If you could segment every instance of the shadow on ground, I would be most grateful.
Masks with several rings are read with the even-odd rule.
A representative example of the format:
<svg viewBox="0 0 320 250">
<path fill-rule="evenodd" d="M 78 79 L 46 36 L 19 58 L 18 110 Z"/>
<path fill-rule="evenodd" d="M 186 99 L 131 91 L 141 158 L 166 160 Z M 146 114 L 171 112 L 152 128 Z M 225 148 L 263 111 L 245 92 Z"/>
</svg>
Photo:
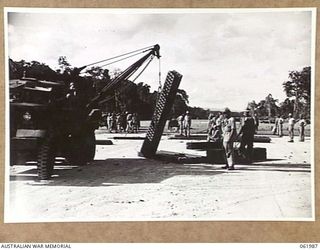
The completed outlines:
<svg viewBox="0 0 320 250">
<path fill-rule="evenodd" d="M 150 159 L 142 159 L 114 158 L 116 159 L 98 160 L 94 161 L 90 164 L 83 166 L 75 166 L 67 165 L 61 162 L 55 166 L 54 173 L 50 181 L 42 182 L 37 182 L 37 170 L 35 165 L 34 168 L 20 172 L 9 177 L 11 181 L 30 181 L 29 185 L 64 186 L 86 186 L 90 187 L 99 186 L 118 186 L 124 184 L 155 183 L 159 183 L 171 177 L 182 175 L 212 175 L 238 173 L 242 171 L 270 171 L 293 172 L 310 173 L 310 164 L 293 164 L 261 162 L 250 165 L 237 165 L 236 170 L 232 171 L 221 169 L 221 165 L 215 165 L 203 163 L 174 163 L 166 161 L 158 161 Z"/>
</svg>

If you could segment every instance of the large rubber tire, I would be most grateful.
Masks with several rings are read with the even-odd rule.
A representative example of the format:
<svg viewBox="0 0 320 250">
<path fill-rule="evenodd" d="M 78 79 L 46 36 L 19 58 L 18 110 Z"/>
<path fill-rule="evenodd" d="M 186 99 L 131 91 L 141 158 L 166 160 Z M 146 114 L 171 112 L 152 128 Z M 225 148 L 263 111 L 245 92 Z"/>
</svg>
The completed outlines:
<svg viewBox="0 0 320 250">
<path fill-rule="evenodd" d="M 55 148 L 53 143 L 51 139 L 46 139 L 41 143 L 40 148 L 38 154 L 37 165 L 38 179 L 41 180 L 46 180 L 50 179 L 53 172 L 55 157 Z"/>
<path fill-rule="evenodd" d="M 92 131 L 86 136 L 84 145 L 85 147 L 85 157 L 87 162 L 93 161 L 95 156 L 96 150 L 96 140 L 94 131 Z"/>
<path fill-rule="evenodd" d="M 67 156 L 67 159 L 71 165 L 84 165 L 91 161 L 95 160 L 94 159 L 95 154 L 96 150 L 96 141 L 94 131 L 89 131 L 81 135 L 73 136 L 71 139 L 70 143 L 69 152 Z"/>
</svg>

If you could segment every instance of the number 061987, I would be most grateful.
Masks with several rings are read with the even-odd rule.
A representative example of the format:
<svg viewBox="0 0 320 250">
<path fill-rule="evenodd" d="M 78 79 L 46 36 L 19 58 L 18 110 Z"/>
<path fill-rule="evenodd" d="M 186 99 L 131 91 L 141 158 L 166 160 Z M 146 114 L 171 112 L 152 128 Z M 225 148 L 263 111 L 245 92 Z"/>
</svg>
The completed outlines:
<svg viewBox="0 0 320 250">
<path fill-rule="evenodd" d="M 304 244 L 300 244 L 300 248 L 305 249 L 315 249 L 319 246 L 318 245 L 317 243 L 307 243 L 309 244 L 305 243 Z"/>
</svg>

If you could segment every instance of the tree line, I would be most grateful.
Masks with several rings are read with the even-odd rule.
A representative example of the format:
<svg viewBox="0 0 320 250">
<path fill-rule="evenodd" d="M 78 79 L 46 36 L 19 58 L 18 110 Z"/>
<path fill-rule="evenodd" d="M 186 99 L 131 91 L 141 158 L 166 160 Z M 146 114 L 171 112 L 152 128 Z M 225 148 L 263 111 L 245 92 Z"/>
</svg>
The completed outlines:
<svg viewBox="0 0 320 250">
<path fill-rule="evenodd" d="M 148 120 L 152 118 L 154 108 L 159 94 L 159 90 L 151 91 L 151 86 L 147 83 L 141 82 L 135 83 L 129 80 L 124 80 L 118 84 L 117 88 L 108 93 L 109 99 L 101 107 L 104 112 L 114 112 L 119 113 L 127 111 L 134 113 L 138 113 L 141 120 Z M 10 68 L 9 77 L 11 79 L 19 79 L 26 77 L 35 78 L 39 80 L 43 80 L 61 82 L 67 83 L 71 81 L 71 77 L 72 73 L 75 68 L 70 65 L 65 56 L 60 56 L 58 59 L 59 68 L 55 70 L 51 69 L 48 65 L 35 61 L 28 62 L 24 60 L 14 61 L 10 59 L 9 64 Z M 92 97 L 99 93 L 109 82 L 122 72 L 118 68 L 112 71 L 99 67 L 92 67 L 83 71 L 85 73 L 80 77 L 82 82 L 84 82 L 87 86 L 86 90 L 89 94 Z M 205 119 L 207 118 L 210 111 L 199 107 L 189 107 L 189 97 L 185 90 L 179 88 L 171 111 L 170 117 L 177 117 L 188 110 L 194 118 Z"/>
<path fill-rule="evenodd" d="M 294 70 L 289 72 L 288 80 L 282 83 L 283 90 L 286 94 L 286 98 L 282 101 L 280 101 L 272 96 L 272 94 L 268 94 L 264 99 L 258 102 L 252 101 L 248 103 L 247 108 L 260 117 L 264 117 L 266 119 L 271 119 L 278 116 L 287 117 L 289 113 L 292 113 L 295 118 L 299 118 L 300 115 L 303 115 L 306 119 L 310 119 L 311 113 L 311 67 L 304 67 L 301 71 Z"/>
<path fill-rule="evenodd" d="M 311 99 L 311 67 L 305 67 L 300 71 L 297 70 L 289 72 L 288 80 L 282 83 L 282 87 L 286 94 L 286 99 L 281 102 L 273 97 L 272 94 L 268 94 L 265 99 L 256 102 L 255 100 L 248 103 L 247 108 L 260 117 L 270 119 L 280 115 L 286 117 L 290 112 L 297 118 L 301 113 L 305 118 L 310 119 Z M 129 80 L 119 82 L 119 86 L 109 94 L 109 101 L 103 104 L 102 110 L 106 112 L 120 112 L 127 111 L 140 114 L 141 119 L 151 119 L 159 92 L 156 90 L 151 93 L 151 86 L 147 83 L 141 82 L 135 83 Z M 35 61 L 28 62 L 24 60 L 16 61 L 10 60 L 9 64 L 10 68 L 9 79 L 20 79 L 25 76 L 35 78 L 41 80 L 64 82 L 70 81 L 70 76 L 74 68 L 68 62 L 65 56 L 60 56 L 58 59 L 59 68 L 55 70 L 51 69 L 48 65 Z M 99 67 L 91 67 L 85 71 L 85 73 L 81 78 L 89 88 L 91 97 L 98 93 L 114 78 L 121 73 L 120 69 L 116 69 L 112 71 Z M 211 112 L 211 110 L 198 107 L 193 107 L 189 106 L 189 96 L 185 90 L 179 89 L 176 96 L 171 112 L 170 116 L 175 118 L 184 113 L 188 110 L 193 118 L 206 119 Z"/>
</svg>

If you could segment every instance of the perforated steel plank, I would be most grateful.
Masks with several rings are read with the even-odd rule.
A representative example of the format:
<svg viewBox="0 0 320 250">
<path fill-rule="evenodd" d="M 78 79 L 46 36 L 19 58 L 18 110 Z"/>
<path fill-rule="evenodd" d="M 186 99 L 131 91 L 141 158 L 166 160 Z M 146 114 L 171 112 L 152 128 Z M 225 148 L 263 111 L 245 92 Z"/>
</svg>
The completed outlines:
<svg viewBox="0 0 320 250">
<path fill-rule="evenodd" d="M 146 135 L 146 139 L 145 139 L 141 149 L 140 154 L 146 157 L 153 157 L 156 152 L 164 129 L 166 121 L 168 120 L 171 109 L 175 99 L 178 88 L 182 78 L 182 75 L 175 71 L 169 71 L 166 78 L 163 88 L 159 96 L 149 128 Z"/>
</svg>

